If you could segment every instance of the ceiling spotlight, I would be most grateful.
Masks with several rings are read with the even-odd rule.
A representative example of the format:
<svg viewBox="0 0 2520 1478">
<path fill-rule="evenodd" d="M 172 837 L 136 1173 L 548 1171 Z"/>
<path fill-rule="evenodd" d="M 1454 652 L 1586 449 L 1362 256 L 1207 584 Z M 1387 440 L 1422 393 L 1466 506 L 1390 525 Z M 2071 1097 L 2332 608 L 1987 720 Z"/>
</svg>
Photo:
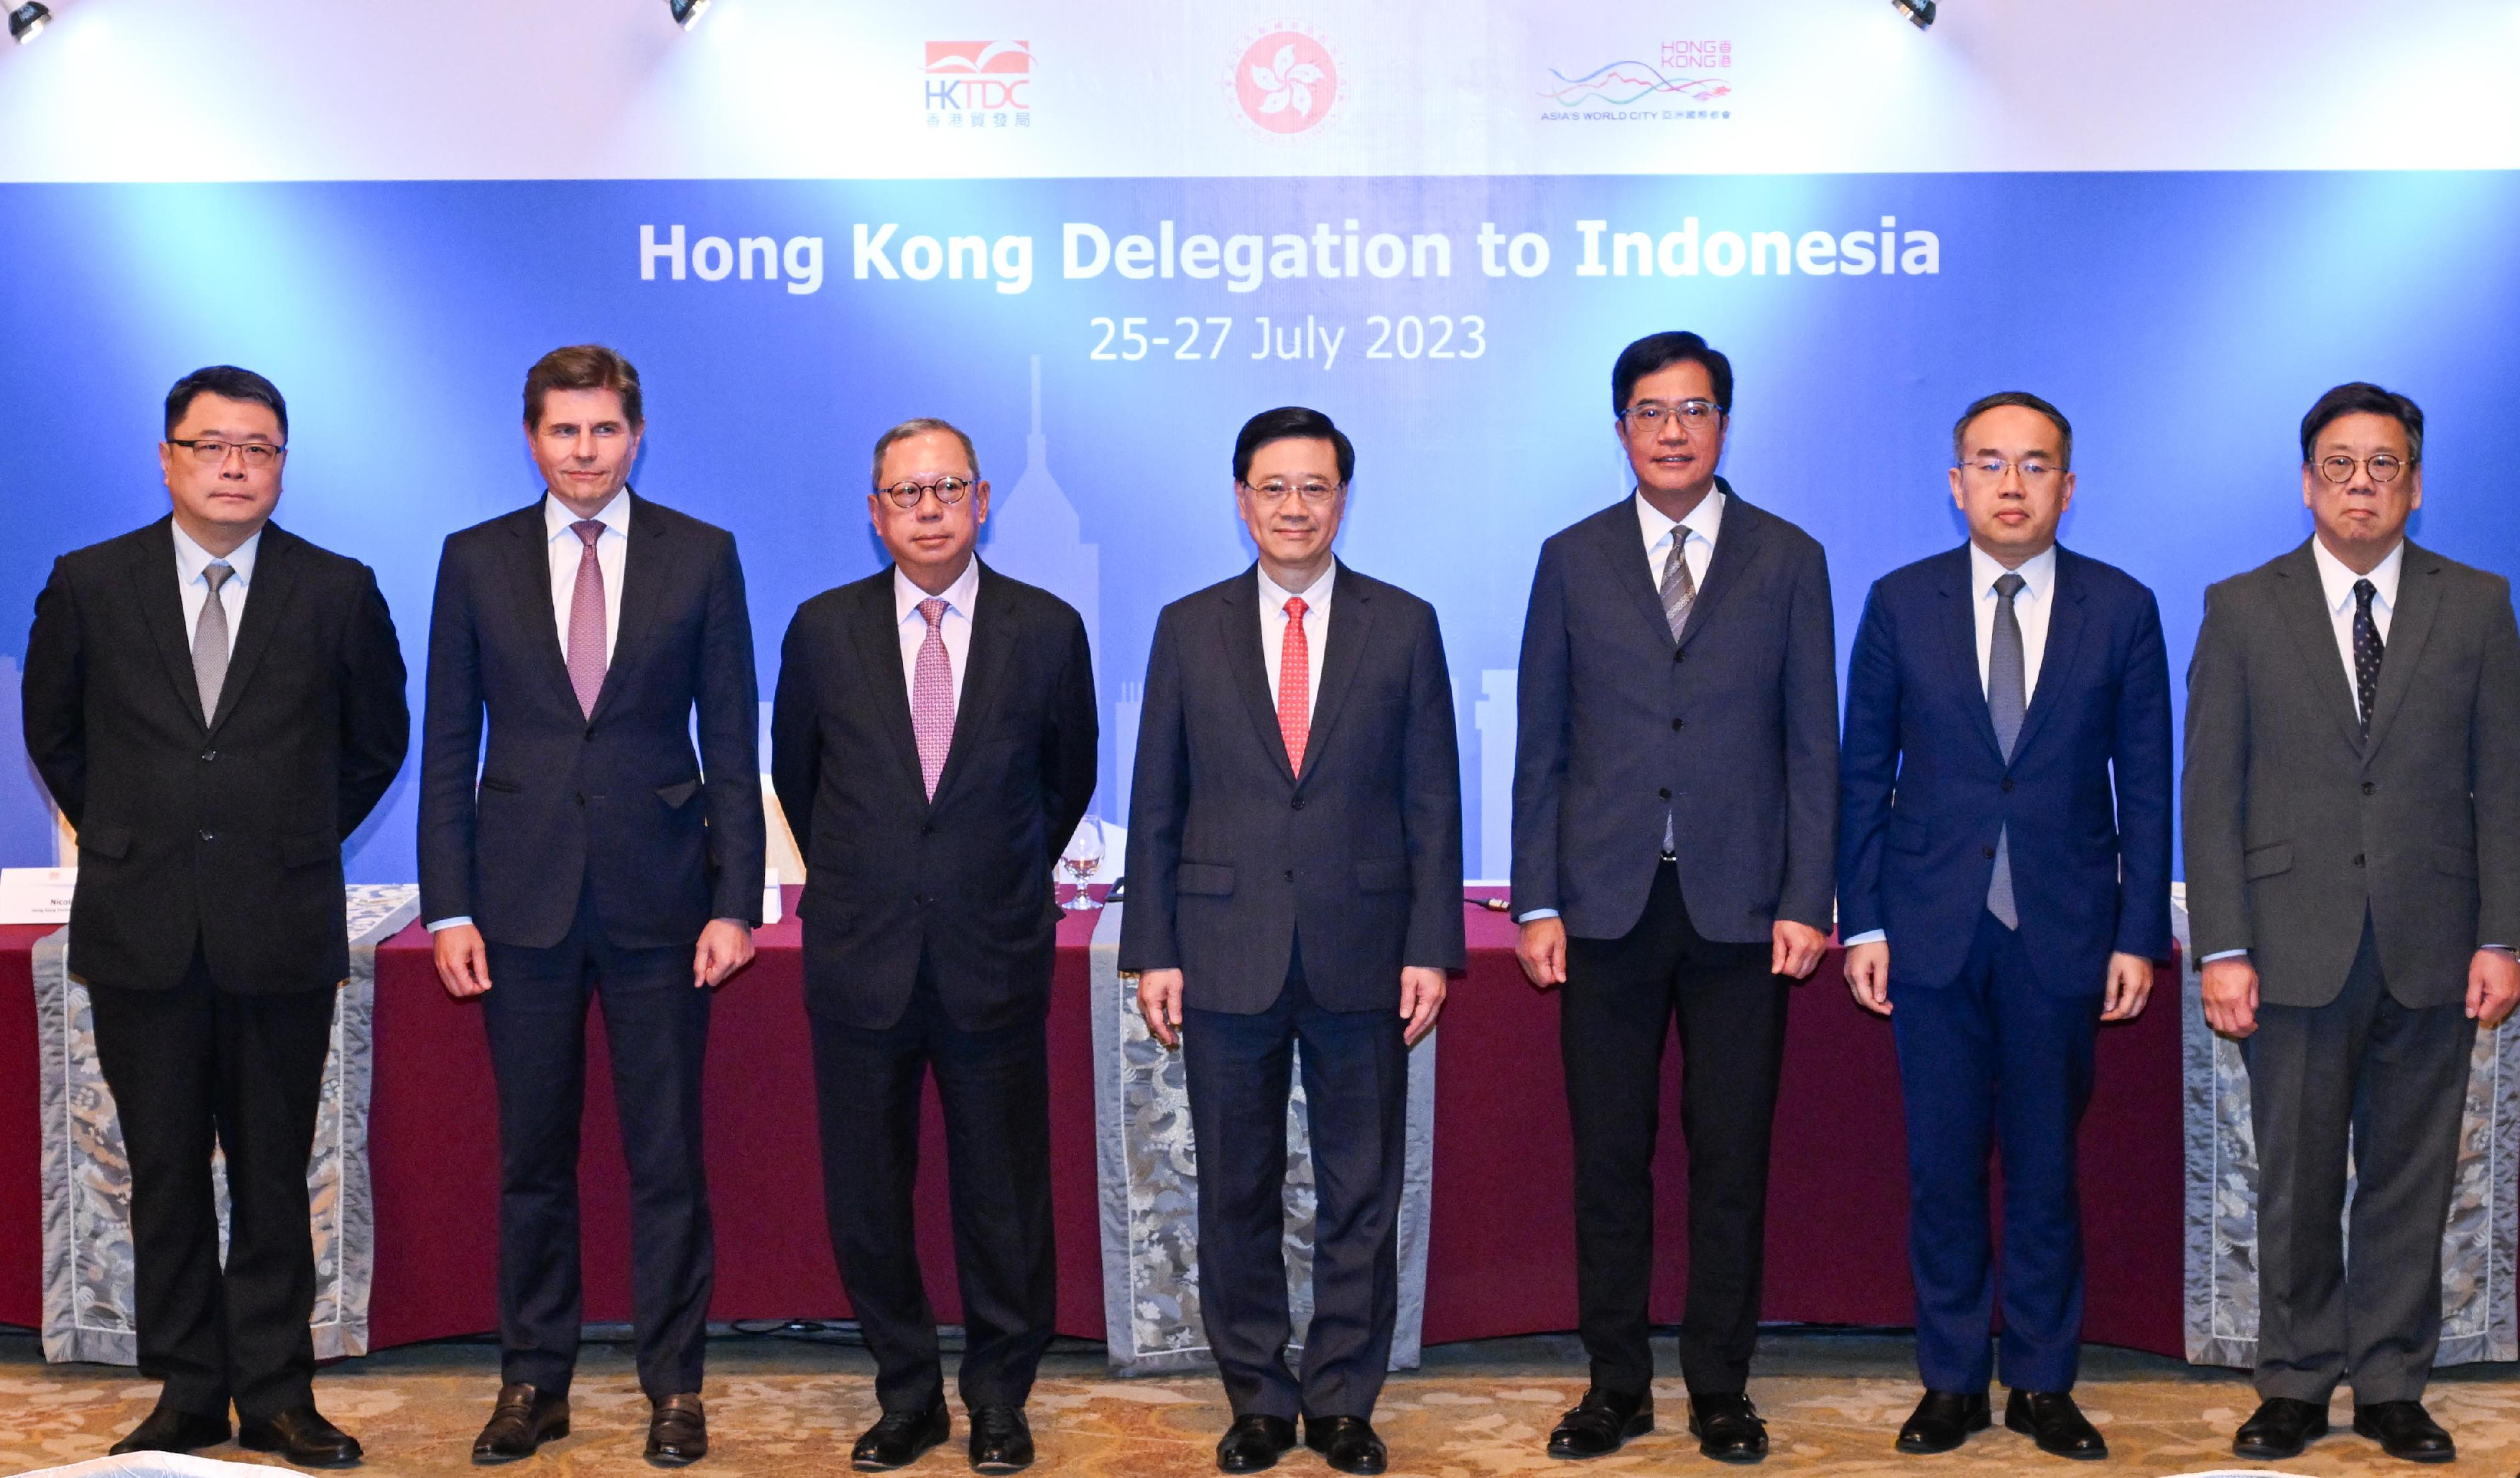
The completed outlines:
<svg viewBox="0 0 2520 1478">
<path fill-rule="evenodd" d="M 1891 0 L 1896 9 L 1920 30 L 1930 28 L 1935 22 L 1937 10 L 1937 0 Z"/>
<path fill-rule="evenodd" d="M 29 0 L 11 11 L 8 18 L 8 30 L 13 40 L 22 45 L 32 41 L 52 20 L 52 11 L 39 0 Z"/>
<path fill-rule="evenodd" d="M 674 21 L 683 28 L 688 30 L 694 27 L 710 5 L 711 0 L 666 0 Z"/>
</svg>

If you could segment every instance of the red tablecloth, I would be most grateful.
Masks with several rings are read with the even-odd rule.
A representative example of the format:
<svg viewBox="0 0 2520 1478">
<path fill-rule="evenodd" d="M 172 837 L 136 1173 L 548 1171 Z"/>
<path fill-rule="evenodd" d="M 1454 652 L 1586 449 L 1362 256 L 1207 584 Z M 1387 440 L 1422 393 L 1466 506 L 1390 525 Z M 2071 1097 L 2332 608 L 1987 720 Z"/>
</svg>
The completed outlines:
<svg viewBox="0 0 2520 1478">
<path fill-rule="evenodd" d="M 1425 1339 L 1434 1342 L 1570 1328 L 1575 1323 L 1571 1178 L 1554 1001 L 1525 984 L 1511 957 L 1512 926 L 1502 915 L 1468 909 L 1469 974 L 1457 982 L 1442 1026 Z M 497 1165 L 494 1093 L 477 1008 L 449 1001 L 435 982 L 426 933 L 415 925 L 380 949 L 371 1147 L 379 1233 L 370 1336 L 377 1347 L 495 1328 Z M 1794 996 L 1772 1179 L 1766 1312 L 1775 1321 L 1899 1325 L 1913 1321 L 1906 1259 L 1904 1139 L 1890 1028 L 1850 1002 L 1833 954 Z M 792 919 L 761 931 L 756 964 L 720 993 L 711 1029 L 707 1135 L 718 1250 L 715 1319 L 845 1318 L 824 1218 L 797 926 Z M 2142 1019 L 2101 1032 L 2096 1094 L 2084 1131 L 2083 1188 L 2090 1269 L 2086 1330 L 2092 1340 L 2176 1354 L 2182 1349 L 2182 1132 L 2177 975 L 2165 968 Z M 1086 943 L 1096 915 L 1083 913 L 1062 925 L 1051 1027 L 1054 1174 L 1061 1332 L 1100 1339 L 1102 1327 Z M 0 1321 L 40 1321 L 35 1054 L 27 951 L 43 929 L 0 929 Z M 593 1032 L 582 1179 L 588 1319 L 628 1319 L 626 1187 L 600 1032 Z M 1677 1321 L 1685 1276 L 1686 1153 L 1677 1128 L 1675 1046 L 1658 1162 L 1656 1321 Z M 942 1140 L 930 1095 L 919 1204 L 929 1289 L 943 1320 L 960 1319 L 941 1173 Z"/>
</svg>

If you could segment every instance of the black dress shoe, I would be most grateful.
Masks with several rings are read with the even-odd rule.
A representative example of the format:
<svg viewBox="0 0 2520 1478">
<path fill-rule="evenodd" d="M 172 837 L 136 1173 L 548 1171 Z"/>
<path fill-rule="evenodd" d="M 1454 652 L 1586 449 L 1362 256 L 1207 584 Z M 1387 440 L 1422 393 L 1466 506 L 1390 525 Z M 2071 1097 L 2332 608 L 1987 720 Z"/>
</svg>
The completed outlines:
<svg viewBox="0 0 2520 1478">
<path fill-rule="evenodd" d="M 2431 1418 L 2419 1401 L 2408 1400 L 2356 1406 L 2353 1429 L 2359 1434 L 2379 1441 L 2388 1456 L 2424 1463 L 2447 1463 L 2455 1459 L 2454 1446 L 2449 1434 Z"/>
<path fill-rule="evenodd" d="M 1318 1417 L 1307 1414 L 1305 1421 L 1305 1444 L 1314 1451 L 1323 1455 L 1331 1468 L 1344 1473 L 1360 1475 L 1379 1475 L 1387 1468 L 1387 1449 L 1367 1418 L 1352 1416 Z"/>
<path fill-rule="evenodd" d="M 1763 1421 L 1744 1393 L 1718 1395 L 1690 1395 L 1689 1432 L 1700 1438 L 1700 1454 L 1712 1459 L 1733 1463 L 1761 1462 L 1768 1454 L 1768 1435 Z"/>
<path fill-rule="evenodd" d="M 183 1411 L 161 1404 L 141 1423 L 109 1450 L 114 1456 L 143 1452 L 186 1453 L 226 1442 L 232 1433 L 225 1413 L 205 1415 Z"/>
<path fill-rule="evenodd" d="M 974 1472 L 1000 1474 L 1021 1471 L 1035 1460 L 1035 1446 L 1026 1418 L 1020 1407 L 986 1406 L 970 1409 L 969 1460 Z"/>
<path fill-rule="evenodd" d="M 250 1451 L 276 1453 L 292 1465 L 316 1468 L 336 1468 L 356 1465 L 364 1456 L 359 1443 L 321 1415 L 311 1405 L 280 1412 L 265 1420 L 240 1420 L 238 1435 L 239 1445 Z"/>
<path fill-rule="evenodd" d="M 2231 1448 L 2236 1456 L 2254 1459 L 2281 1459 L 2299 1456 L 2308 1444 L 2326 1435 L 2329 1427 L 2325 1406 L 2279 1397 L 2264 1400 L 2256 1411 L 2238 1430 Z"/>
<path fill-rule="evenodd" d="M 566 1394 L 545 1393 L 529 1383 L 508 1383 L 500 1389 L 493 1414 L 472 1445 L 472 1461 L 485 1465 L 518 1460 L 532 1455 L 542 1443 L 569 1435 L 569 1408 Z"/>
<path fill-rule="evenodd" d="M 1296 1445 L 1295 1423 L 1285 1418 L 1254 1413 L 1237 1417 L 1217 1446 L 1217 1467 L 1227 1474 L 1254 1473 L 1274 1466 L 1282 1455 Z"/>
<path fill-rule="evenodd" d="M 684 1393 L 653 1400 L 645 1456 L 649 1463 L 661 1467 L 679 1467 L 698 1460 L 706 1456 L 708 1444 L 702 1399 L 698 1393 Z"/>
<path fill-rule="evenodd" d="M 1988 1429 L 1991 1424 L 1991 1403 L 1985 1391 L 1964 1394 L 1928 1390 L 1899 1432 L 1895 1445 L 1898 1452 L 1914 1455 L 1938 1454 L 1958 1450 L 1971 1433 Z"/>
<path fill-rule="evenodd" d="M 950 1435 L 950 1415 L 942 1401 L 924 1411 L 886 1412 L 853 1445 L 851 1465 L 860 1471 L 885 1471 L 905 1466 L 947 1440 Z"/>
<path fill-rule="evenodd" d="M 2031 1437 L 2043 1452 L 2067 1458 L 2095 1460 L 2107 1457 L 2105 1440 L 2083 1414 L 2069 1392 L 2037 1392 L 2014 1389 L 2008 1400 L 2004 1424 L 2010 1430 Z"/>
<path fill-rule="evenodd" d="M 1566 1412 L 1550 1436 L 1548 1450 L 1550 1456 L 1568 1459 L 1585 1459 L 1615 1454 L 1627 1441 L 1653 1431 L 1654 1420 L 1649 1393 L 1624 1394 L 1596 1387 L 1589 1389 L 1579 1405 Z"/>
</svg>

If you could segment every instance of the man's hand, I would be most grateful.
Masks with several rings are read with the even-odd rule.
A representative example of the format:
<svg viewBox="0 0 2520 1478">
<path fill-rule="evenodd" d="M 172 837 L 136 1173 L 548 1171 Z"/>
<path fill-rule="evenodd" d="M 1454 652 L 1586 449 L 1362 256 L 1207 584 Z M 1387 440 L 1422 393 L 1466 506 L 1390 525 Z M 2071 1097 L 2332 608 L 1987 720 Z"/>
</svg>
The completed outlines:
<svg viewBox="0 0 2520 1478">
<path fill-rule="evenodd" d="M 2520 1005 L 2520 964 L 2511 954 L 2498 950 L 2479 949 L 2471 961 L 2465 1008 L 2467 1015 L 2477 1020 L 2481 1028 L 2492 1030 L 2512 1014 L 2515 1005 Z"/>
<path fill-rule="evenodd" d="M 432 936 L 434 963 L 444 989 L 455 999 L 469 999 L 488 992 L 493 987 L 486 964 L 486 945 L 476 926 L 460 922 L 435 931 Z"/>
<path fill-rule="evenodd" d="M 1893 1011 L 1887 989 L 1889 950 L 1885 939 L 1847 947 L 1845 954 L 1844 970 L 1845 978 L 1858 1005 L 1878 1014 L 1887 1015 Z"/>
<path fill-rule="evenodd" d="M 2150 960 L 2127 953 L 2113 952 L 2108 963 L 2102 1021 L 2128 1021 L 2139 1015 L 2147 1003 L 2154 977 L 2154 965 Z"/>
<path fill-rule="evenodd" d="M 752 961 L 755 952 L 750 927 L 743 921 L 720 918 L 705 925 L 697 945 L 693 966 L 695 988 L 717 986 Z"/>
<path fill-rule="evenodd" d="M 1150 1033 L 1168 1050 L 1179 1046 L 1179 1028 L 1183 1019 L 1183 971 L 1178 968 L 1150 969 L 1140 973 L 1137 986 L 1138 1005 Z"/>
<path fill-rule="evenodd" d="M 2245 955 L 2208 962 L 2203 965 L 2201 987 L 2203 1009 L 2210 1026 L 2219 1033 L 2238 1041 L 2255 1032 L 2259 993 L 2258 976 L 2250 960 Z"/>
<path fill-rule="evenodd" d="M 1403 1038 L 1406 1045 L 1413 1047 L 1433 1028 L 1446 998 L 1448 986 L 1446 972 L 1437 967 L 1402 966 L 1398 1013 L 1408 1021 Z"/>
<path fill-rule="evenodd" d="M 1827 935 L 1822 931 L 1789 919 L 1778 918 L 1773 924 L 1772 973 L 1787 976 L 1798 980 L 1808 978 L 1817 968 L 1824 952 Z"/>
<path fill-rule="evenodd" d="M 1521 922 L 1515 950 L 1516 957 L 1526 976 L 1535 986 L 1545 990 L 1566 981 L 1566 936 L 1561 918 L 1552 916 Z"/>
</svg>

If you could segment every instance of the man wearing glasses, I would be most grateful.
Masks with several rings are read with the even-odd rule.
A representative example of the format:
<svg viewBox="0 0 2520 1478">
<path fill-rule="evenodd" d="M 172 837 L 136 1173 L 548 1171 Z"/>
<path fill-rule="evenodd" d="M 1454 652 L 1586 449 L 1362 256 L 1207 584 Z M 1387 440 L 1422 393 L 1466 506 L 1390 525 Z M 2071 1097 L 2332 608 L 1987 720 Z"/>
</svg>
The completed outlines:
<svg viewBox="0 0 2520 1478">
<path fill-rule="evenodd" d="M 163 1383 L 156 1411 L 112 1450 L 184 1452 L 226 1441 L 233 1402 L 241 1446 L 310 1467 L 357 1463 L 361 1446 L 316 1411 L 309 1322 L 317 1290 L 307 1178 L 338 984 L 349 974 L 341 845 L 385 793 L 410 739 L 404 666 L 388 611 L 368 567 L 292 536 L 269 520 L 282 491 L 288 425 L 282 394 L 261 375 L 222 365 L 188 374 L 168 392 L 159 457 L 172 514 L 139 530 L 60 558 L 37 603 L 23 672 L 23 723 L 27 751 L 79 840 L 68 966 L 89 989 L 96 1048 L 128 1154 L 139 1366 Z M 211 1173 L 213 1145 L 224 1152 L 230 1210 L 224 1262 Z"/>
<path fill-rule="evenodd" d="M 1614 430 L 1634 471 L 1636 493 L 1549 539 L 1540 553 L 1522 642 L 1513 812 L 1513 902 L 1522 968 L 1537 986 L 1561 990 L 1561 1048 L 1573 1134 L 1580 1331 L 1591 1360 L 1591 1389 L 1550 1436 L 1552 1456 L 1596 1458 L 1653 1428 L 1647 1299 L 1653 1265 L 1651 1171 L 1664 1046 L 1676 1020 L 1685 1057 L 1682 1120 L 1689 1147 L 1689 1284 L 1680 1342 L 1691 1429 L 1706 1456 L 1744 1463 L 1765 1457 L 1768 1434 L 1745 1392 L 1759 1317 L 1769 1146 L 1784 1039 L 1788 984 L 1817 968 L 1831 925 L 1837 776 L 1835 658 L 1829 586 L 1822 548 L 1798 527 L 1739 498 L 1718 474 L 1733 393 L 1731 362 L 1692 333 L 1658 333 L 1628 345 L 1612 370 Z"/>
<path fill-rule="evenodd" d="M 2454 1186 L 2473 1037 L 2503 1022 L 2520 996 L 2520 644 L 2507 581 L 2412 545 L 2404 530 L 2422 499 L 2423 414 L 2409 398 L 2358 381 L 2328 390 L 2301 422 L 2302 492 L 2315 531 L 2302 548 L 2210 588 L 2188 678 L 2183 784 L 2185 870 L 2205 1015 L 2215 1029 L 2243 1043 L 2258 1160 L 2259 1320 L 2256 1381 L 2262 1405 L 2235 1434 L 2234 1453 L 2253 1460 L 2290 1457 L 2326 1433 L 2330 1393 L 2341 1380 L 2354 1387 L 2354 1428 L 2399 1458 L 2449 1463 L 2454 1445 L 2421 1405 L 2442 1325 L 2440 1248 Z"/>
<path fill-rule="evenodd" d="M 804 603 L 787 632 L 773 716 L 773 781 L 809 871 L 801 911 L 829 1226 L 844 1287 L 876 1363 L 880 1419 L 854 1444 L 853 1466 L 873 1472 L 906 1465 L 950 1436 L 936 1326 L 918 1261 L 913 1216 L 922 1077 L 932 1069 L 943 1112 L 966 1344 L 959 1371 L 974 1471 L 1012 1473 L 1035 1458 L 1024 1408 L 1056 1317 L 1046 1026 L 1057 934 L 1052 867 L 1085 812 L 1096 782 L 1099 736 L 1091 656 L 1081 616 L 1054 595 L 990 570 L 973 552 L 991 496 L 968 438 L 949 423 L 923 417 L 893 427 L 877 440 L 867 513 L 894 564 Z"/>
<path fill-rule="evenodd" d="M 1120 968 L 1138 973 L 1138 1005 L 1152 1035 L 1182 1052 L 1198 1159 L 1197 1252 L 1201 1314 L 1235 1417 L 1216 1454 L 1224 1473 L 1269 1469 L 1302 1436 L 1338 1472 L 1380 1474 L 1388 1456 L 1371 1422 L 1395 1333 L 1408 1051 L 1435 1025 L 1450 970 L 1464 963 L 1459 770 L 1452 692 L 1435 612 L 1424 601 L 1346 567 L 1332 553 L 1355 465 L 1350 440 L 1321 412 L 1293 406 L 1256 415 L 1239 432 L 1233 456 L 1237 509 L 1259 553 L 1255 567 L 1164 607 L 1152 642 L 1134 779 Z M 1312 1321 L 1292 1370 L 1283 1215 L 1289 1078 L 1299 1057 L 1316 1190 Z"/>
<path fill-rule="evenodd" d="M 547 491 L 531 505 L 448 537 L 439 566 L 431 629 L 419 823 L 422 904 L 445 990 L 481 1004 L 500 1104 L 502 1390 L 472 1453 L 476 1463 L 510 1462 L 565 1432 L 582 1318 L 577 1185 L 587 1010 L 600 996 L 632 1196 L 632 1293 L 639 1382 L 652 1404 L 646 1457 L 661 1466 L 692 1462 L 708 1447 L 700 1392 L 714 1244 L 702 1159 L 701 1088 L 711 991 L 750 961 L 766 866 L 753 646 L 734 537 L 629 490 L 645 424 L 638 372 L 612 349 L 582 344 L 544 355 L 525 379 L 522 430 Z"/>
<path fill-rule="evenodd" d="M 1844 744 L 1838 903 L 1847 980 L 1860 1006 L 1891 1016 L 1901 1069 L 1912 1187 L 1910 1240 L 1924 1396 L 1896 1438 L 1901 1453 L 1946 1453 L 1990 1424 L 1990 1322 L 1998 1284 L 1986 1181 L 1990 1153 L 2000 1145 L 2002 1166 L 2002 1378 L 2011 1389 L 2004 1423 L 2058 1456 L 2102 1458 L 2106 1444 L 2074 1404 L 2084 1286 L 2075 1146 L 2091 1094 L 2097 1024 L 2138 1015 L 2170 943 L 2172 729 L 2166 654 L 2153 595 L 2122 571 L 2057 547 L 2056 530 L 2075 494 L 2070 425 L 2051 404 L 2024 392 L 2002 392 L 1972 403 L 1955 426 L 1951 496 L 1969 526 L 1967 545 L 1884 575 L 1868 599 L 1850 668 Z"/>
</svg>

